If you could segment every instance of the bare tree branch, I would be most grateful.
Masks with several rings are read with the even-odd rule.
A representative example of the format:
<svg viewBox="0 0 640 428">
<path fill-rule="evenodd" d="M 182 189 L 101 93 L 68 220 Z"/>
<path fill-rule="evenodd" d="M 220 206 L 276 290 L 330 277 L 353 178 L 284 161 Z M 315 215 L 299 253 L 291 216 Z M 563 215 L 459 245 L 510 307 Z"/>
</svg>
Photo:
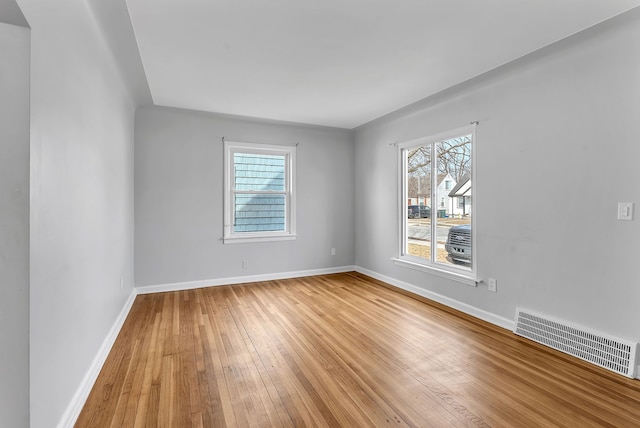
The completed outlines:
<svg viewBox="0 0 640 428">
<path fill-rule="evenodd" d="M 449 174 L 457 183 L 466 174 L 471 172 L 472 162 L 471 153 L 472 147 L 471 136 L 467 135 L 436 143 L 436 155 L 437 159 L 436 168 L 438 174 Z M 413 198 L 426 196 L 429 197 L 431 192 L 431 176 L 432 172 L 431 155 L 431 145 L 424 145 L 409 150 L 407 156 L 408 190 L 408 196 Z"/>
</svg>

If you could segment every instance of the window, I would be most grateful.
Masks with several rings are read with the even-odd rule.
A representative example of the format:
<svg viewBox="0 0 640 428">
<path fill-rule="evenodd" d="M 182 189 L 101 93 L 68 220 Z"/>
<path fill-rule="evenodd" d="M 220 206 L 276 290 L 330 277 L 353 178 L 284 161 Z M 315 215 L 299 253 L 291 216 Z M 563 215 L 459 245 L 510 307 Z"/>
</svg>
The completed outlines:
<svg viewBox="0 0 640 428">
<path fill-rule="evenodd" d="M 224 243 L 271 241 L 295 239 L 295 147 L 257 144 L 225 141 L 224 151 L 225 155 L 225 184 Z"/>
<path fill-rule="evenodd" d="M 398 264 L 433 272 L 471 284 L 475 284 L 475 253 L 474 249 L 475 237 L 471 212 L 473 165 L 473 147 L 475 136 L 475 125 L 465 128 L 399 144 L 400 172 L 400 234 L 399 257 L 395 259 Z M 425 210 L 421 210 L 418 216 L 412 208 L 419 202 L 425 201 Z"/>
</svg>

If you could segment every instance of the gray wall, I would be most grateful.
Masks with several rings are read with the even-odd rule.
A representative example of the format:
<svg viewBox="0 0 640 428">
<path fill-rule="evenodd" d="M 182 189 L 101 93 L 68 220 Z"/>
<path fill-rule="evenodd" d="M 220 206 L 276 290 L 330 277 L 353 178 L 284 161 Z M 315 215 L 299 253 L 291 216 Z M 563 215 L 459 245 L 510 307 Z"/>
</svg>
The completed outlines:
<svg viewBox="0 0 640 428">
<path fill-rule="evenodd" d="M 640 110 L 640 8 L 464 84 L 356 129 L 356 205 L 375 205 L 375 216 L 361 216 L 356 224 L 356 265 L 512 320 L 518 305 L 572 321 L 584 326 L 636 341 L 640 340 L 640 275 L 637 267 L 640 244 L 639 216 L 632 222 L 616 221 L 617 201 L 640 202 L 640 145 L 636 134 Z M 480 120 L 477 132 L 477 181 L 474 185 L 474 211 L 477 221 L 478 274 L 483 278 L 498 278 L 498 294 L 488 293 L 485 287 L 469 287 L 432 275 L 397 266 L 389 259 L 397 253 L 397 157 L 391 144 L 467 125 Z"/>
<path fill-rule="evenodd" d="M 12 25 L 0 23 L 0 259 L 0 427 L 27 427 L 29 423 L 29 213 L 29 29 Z"/>
<path fill-rule="evenodd" d="M 135 171 L 135 282 L 137 286 L 155 285 L 346 266 L 354 263 L 354 234 L 353 173 L 354 151 L 351 131 L 248 119 L 160 107 L 138 109 L 136 116 Z M 222 202 L 223 198 L 222 136 L 229 140 L 277 144 L 299 144 L 297 151 L 297 239 L 293 241 L 225 245 L 221 242 L 223 222 Z M 357 216 L 372 216 L 371 205 L 366 209 L 356 209 Z M 331 247 L 337 248 L 337 256 L 330 256 Z M 242 260 L 248 261 L 248 269 L 242 269 Z"/>
<path fill-rule="evenodd" d="M 19 0 L 19 4 L 32 29 L 30 59 L 28 30 L 0 24 L 0 72 L 12 81 L 0 80 L 0 167 L 0 262 L 2 269 L 0 346 L 0 426 L 28 426 L 27 403 L 31 391 L 31 427 L 51 427 L 60 420 L 135 284 L 150 285 L 357 265 L 510 319 L 519 304 L 636 341 L 640 340 L 640 289 L 635 257 L 640 253 L 638 223 L 615 220 L 617 201 L 640 201 L 635 123 L 640 115 L 640 10 L 636 10 L 519 61 L 367 125 L 352 131 L 246 119 L 158 107 L 139 109 L 134 119 L 134 110 L 150 100 L 139 59 L 134 57 L 125 1 Z M 479 275 L 499 279 L 497 295 L 397 266 L 390 261 L 397 248 L 397 163 L 393 143 L 465 125 L 479 119 L 475 214 L 478 220 Z M 298 143 L 298 237 L 297 241 L 222 245 L 222 135 L 234 140 L 287 144 Z M 30 129 L 26 120 L 29 66 L 31 70 Z"/>
<path fill-rule="evenodd" d="M 130 92 L 139 76 L 130 76 L 110 41 L 97 24 L 102 18 L 85 1 L 63 0 L 52 2 L 36 0 L 21 0 L 19 4 L 31 27 L 31 118 L 30 311 L 30 382 L 32 427 L 53 427 L 60 421 L 133 289 L 133 158 L 134 114 L 139 102 Z"/>
</svg>

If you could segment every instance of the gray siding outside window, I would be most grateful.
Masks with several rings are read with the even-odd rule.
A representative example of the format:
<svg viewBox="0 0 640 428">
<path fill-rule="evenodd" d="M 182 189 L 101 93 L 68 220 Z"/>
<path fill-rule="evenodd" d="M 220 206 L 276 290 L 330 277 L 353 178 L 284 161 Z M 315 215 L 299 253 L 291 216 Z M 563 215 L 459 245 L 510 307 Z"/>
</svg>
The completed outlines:
<svg viewBox="0 0 640 428">
<path fill-rule="evenodd" d="M 234 201 L 234 232 L 258 232 L 281 231 L 286 230 L 286 200 L 284 192 L 286 192 L 286 157 L 282 155 L 267 155 L 247 153 L 234 153 L 234 188 L 235 192 Z"/>
</svg>

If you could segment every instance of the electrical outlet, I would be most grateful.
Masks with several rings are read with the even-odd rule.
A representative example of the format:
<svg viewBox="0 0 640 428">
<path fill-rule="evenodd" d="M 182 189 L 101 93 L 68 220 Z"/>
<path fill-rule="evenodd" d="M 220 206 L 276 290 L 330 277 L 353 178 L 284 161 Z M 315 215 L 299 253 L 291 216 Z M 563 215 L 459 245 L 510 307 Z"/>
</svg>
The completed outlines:
<svg viewBox="0 0 640 428">
<path fill-rule="evenodd" d="M 248 262 L 245 260 L 243 260 L 242 263 L 242 267 L 243 269 L 247 269 L 248 267 Z"/>
<path fill-rule="evenodd" d="M 497 280 L 493 278 L 489 278 L 488 281 L 488 290 L 492 292 L 497 292 Z"/>
<path fill-rule="evenodd" d="M 336 250 L 335 248 L 331 248 L 331 255 L 334 256 L 336 255 Z"/>
<path fill-rule="evenodd" d="M 618 215 L 617 219 L 620 220 L 633 220 L 633 203 L 631 202 L 619 202 L 618 205 Z"/>
</svg>

